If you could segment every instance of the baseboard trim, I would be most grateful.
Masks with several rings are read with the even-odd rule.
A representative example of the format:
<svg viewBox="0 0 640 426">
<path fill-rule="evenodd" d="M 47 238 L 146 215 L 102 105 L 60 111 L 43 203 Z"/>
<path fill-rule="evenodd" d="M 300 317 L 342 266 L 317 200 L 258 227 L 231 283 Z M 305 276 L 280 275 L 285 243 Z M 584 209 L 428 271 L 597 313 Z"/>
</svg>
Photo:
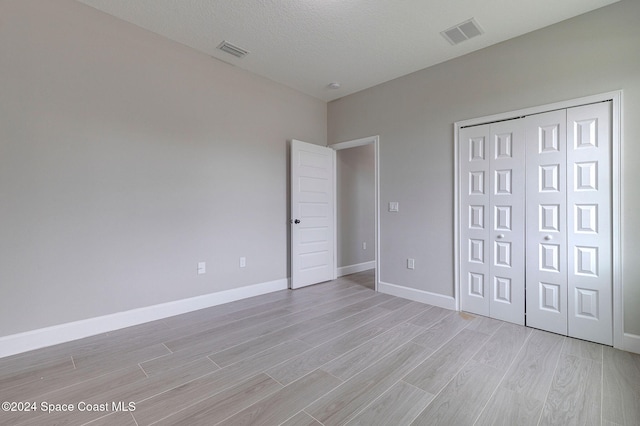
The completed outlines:
<svg viewBox="0 0 640 426">
<path fill-rule="evenodd" d="M 340 267 L 337 268 L 337 277 L 339 277 L 372 269 L 376 268 L 376 263 L 374 259 L 374 261 L 367 262 Z"/>
<path fill-rule="evenodd" d="M 401 286 L 384 282 L 379 282 L 378 287 L 379 292 L 415 301 L 432 305 L 451 310 L 455 310 L 455 299 L 452 297 L 442 295 L 426 291 Z"/>
<path fill-rule="evenodd" d="M 629 333 L 624 333 L 624 350 L 635 353 L 640 354 L 640 335 L 637 335 Z"/>
<path fill-rule="evenodd" d="M 268 293 L 288 289 L 288 279 L 281 279 L 247 286 L 165 303 L 131 310 L 48 327 L 11 335 L 0 337 L 0 358 L 66 342 L 135 325 L 239 300 Z"/>
</svg>

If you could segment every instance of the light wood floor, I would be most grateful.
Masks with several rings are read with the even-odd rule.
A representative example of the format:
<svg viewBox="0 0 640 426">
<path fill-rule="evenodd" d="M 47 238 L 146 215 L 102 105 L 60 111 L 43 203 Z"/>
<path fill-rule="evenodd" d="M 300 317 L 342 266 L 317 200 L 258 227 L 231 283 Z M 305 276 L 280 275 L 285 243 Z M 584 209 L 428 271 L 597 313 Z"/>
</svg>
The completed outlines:
<svg viewBox="0 0 640 426">
<path fill-rule="evenodd" d="M 166 424 L 205 425 L 431 425 L 640 425 L 640 356 L 598 345 L 482 317 L 476 317 L 373 292 L 361 284 L 372 284 L 373 273 L 364 272 L 304 289 L 272 293 L 15 356 L 0 359 L 0 401 L 35 402 L 36 412 L 0 412 L 0 425 L 51 425 L 55 424 L 130 425 Z M 74 404 L 74 412 L 42 412 L 42 404 Z M 135 411 L 114 412 L 113 403 L 134 404 Z"/>
</svg>

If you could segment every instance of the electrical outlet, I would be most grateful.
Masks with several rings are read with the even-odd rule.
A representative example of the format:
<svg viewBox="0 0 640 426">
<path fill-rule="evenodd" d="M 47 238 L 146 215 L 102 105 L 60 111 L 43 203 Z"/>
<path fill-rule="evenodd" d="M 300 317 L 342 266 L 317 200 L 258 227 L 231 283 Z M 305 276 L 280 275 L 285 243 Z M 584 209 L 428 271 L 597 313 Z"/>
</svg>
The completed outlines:
<svg viewBox="0 0 640 426">
<path fill-rule="evenodd" d="M 407 261 L 407 268 L 412 270 L 415 269 L 415 259 L 411 258 L 408 258 Z"/>
<path fill-rule="evenodd" d="M 239 261 L 239 265 L 241 269 L 242 268 L 246 267 L 246 257 L 240 257 Z"/>
<path fill-rule="evenodd" d="M 389 212 L 399 212 L 399 202 L 389 202 L 389 204 L 388 208 Z"/>
<path fill-rule="evenodd" d="M 206 272 L 206 262 L 198 262 L 197 267 L 197 273 L 200 274 L 205 274 Z"/>
</svg>

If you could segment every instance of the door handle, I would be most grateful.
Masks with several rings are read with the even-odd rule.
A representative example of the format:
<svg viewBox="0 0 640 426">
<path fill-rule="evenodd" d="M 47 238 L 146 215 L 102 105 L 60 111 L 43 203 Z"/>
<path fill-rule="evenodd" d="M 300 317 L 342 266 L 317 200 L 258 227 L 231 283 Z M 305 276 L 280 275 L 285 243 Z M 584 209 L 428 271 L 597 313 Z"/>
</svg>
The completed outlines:
<svg viewBox="0 0 640 426">
<path fill-rule="evenodd" d="M 553 237 L 551 235 L 547 235 L 543 238 L 547 241 L 552 240 Z"/>
<path fill-rule="evenodd" d="M 500 239 L 504 238 L 504 234 L 499 234 L 495 237 L 498 239 Z"/>
<path fill-rule="evenodd" d="M 295 224 L 299 224 L 300 222 L 300 220 L 298 219 L 294 219 L 296 220 L 291 219 L 290 222 L 290 223 Z"/>
</svg>

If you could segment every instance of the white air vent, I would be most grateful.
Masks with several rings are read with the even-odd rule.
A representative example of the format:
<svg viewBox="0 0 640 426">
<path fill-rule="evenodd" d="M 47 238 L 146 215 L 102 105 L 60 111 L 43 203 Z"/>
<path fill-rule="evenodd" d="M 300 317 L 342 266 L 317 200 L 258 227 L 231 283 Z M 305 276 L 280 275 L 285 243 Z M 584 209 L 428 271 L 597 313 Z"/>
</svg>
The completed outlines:
<svg viewBox="0 0 640 426">
<path fill-rule="evenodd" d="M 475 20 L 473 18 L 457 25 L 446 30 L 441 32 L 442 36 L 450 43 L 454 45 L 458 44 L 464 41 L 477 36 L 483 34 L 483 31 Z"/>
<path fill-rule="evenodd" d="M 248 51 L 232 44 L 227 41 L 223 41 L 217 48 L 236 57 L 241 58 L 245 56 L 249 53 Z"/>
</svg>

